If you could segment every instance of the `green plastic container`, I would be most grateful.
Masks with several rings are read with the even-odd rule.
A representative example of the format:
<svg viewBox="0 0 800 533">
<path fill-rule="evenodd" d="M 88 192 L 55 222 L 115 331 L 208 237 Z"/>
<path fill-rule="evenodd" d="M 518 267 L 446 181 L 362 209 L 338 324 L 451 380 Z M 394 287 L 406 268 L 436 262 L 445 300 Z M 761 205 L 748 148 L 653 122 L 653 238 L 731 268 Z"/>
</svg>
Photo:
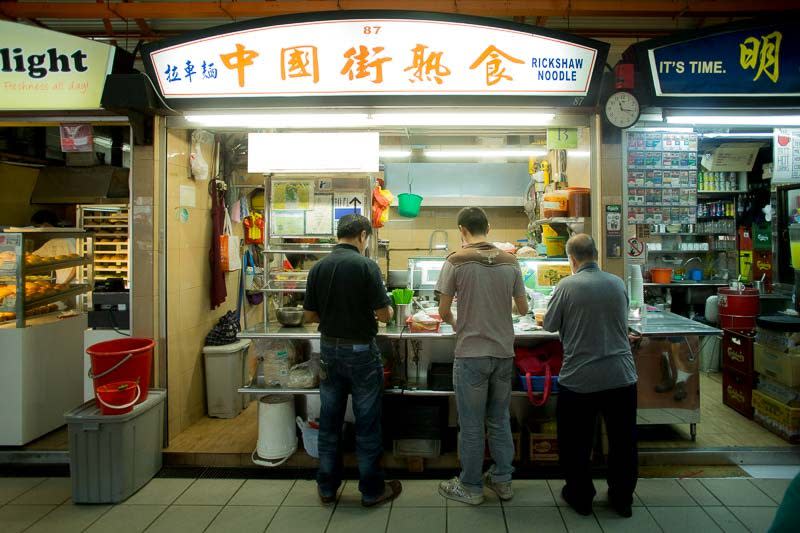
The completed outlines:
<svg viewBox="0 0 800 533">
<path fill-rule="evenodd" d="M 421 196 L 411 193 L 402 193 L 398 195 L 398 211 L 401 216 L 412 218 L 417 217 L 420 211 L 421 205 L 423 199 Z"/>
</svg>

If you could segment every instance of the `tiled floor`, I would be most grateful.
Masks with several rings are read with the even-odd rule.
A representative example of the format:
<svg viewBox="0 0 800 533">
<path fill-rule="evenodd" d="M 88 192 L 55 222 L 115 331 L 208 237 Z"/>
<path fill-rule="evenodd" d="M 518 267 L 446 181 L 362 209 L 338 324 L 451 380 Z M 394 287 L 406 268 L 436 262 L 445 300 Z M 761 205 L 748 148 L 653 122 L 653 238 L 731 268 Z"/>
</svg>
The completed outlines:
<svg viewBox="0 0 800 533">
<path fill-rule="evenodd" d="M 0 478 L 0 531 L 7 533 L 26 531 L 55 533 L 70 532 L 173 532 L 347 533 L 508 532 L 656 532 L 762 532 L 767 530 L 790 479 L 641 479 L 638 486 L 632 519 L 622 519 L 608 507 L 604 483 L 596 480 L 597 494 L 594 516 L 582 517 L 571 511 L 560 497 L 562 480 L 518 480 L 514 482 L 516 497 L 510 502 L 502 503 L 487 491 L 487 502 L 479 507 L 470 507 L 443 500 L 436 491 L 438 481 L 404 481 L 404 493 L 393 504 L 371 509 L 362 509 L 356 481 L 349 481 L 342 487 L 337 505 L 323 508 L 317 501 L 315 482 L 303 480 L 186 479 L 156 478 L 121 505 L 74 505 L 70 499 L 70 484 L 67 478 Z"/>
</svg>

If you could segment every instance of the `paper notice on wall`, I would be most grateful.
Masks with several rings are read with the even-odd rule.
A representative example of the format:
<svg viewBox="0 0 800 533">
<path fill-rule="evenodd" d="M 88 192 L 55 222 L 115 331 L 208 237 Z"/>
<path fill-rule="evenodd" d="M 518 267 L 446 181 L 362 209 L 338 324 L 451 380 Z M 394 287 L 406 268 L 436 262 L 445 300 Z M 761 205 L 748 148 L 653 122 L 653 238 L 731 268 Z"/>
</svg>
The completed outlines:
<svg viewBox="0 0 800 533">
<path fill-rule="evenodd" d="M 300 237 L 305 234 L 305 211 L 299 210 L 293 211 L 273 211 L 272 216 L 272 220 L 270 221 L 271 235 L 276 237 L 287 236 Z"/>
<path fill-rule="evenodd" d="M 783 182 L 800 180 L 800 129 L 775 128 L 773 132 L 773 182 Z"/>
<path fill-rule="evenodd" d="M 295 181 L 291 182 L 281 181 L 272 181 L 272 206 L 273 210 L 306 210 L 311 209 L 312 196 L 314 187 L 314 181 Z"/>
<path fill-rule="evenodd" d="M 726 143 L 721 145 L 709 154 L 705 154 L 702 158 L 701 164 L 707 170 L 717 172 L 738 172 L 743 171 L 747 172 L 751 171 L 755 162 L 759 149 L 765 146 L 765 143 Z"/>
<path fill-rule="evenodd" d="M 196 207 L 196 187 L 193 185 L 181 185 L 179 189 L 179 201 L 180 207 L 188 208 L 192 208 Z"/>
<path fill-rule="evenodd" d="M 308 235 L 323 235 L 330 236 L 333 232 L 333 194 L 316 194 L 314 197 L 314 208 L 305 212 L 305 233 Z"/>
</svg>

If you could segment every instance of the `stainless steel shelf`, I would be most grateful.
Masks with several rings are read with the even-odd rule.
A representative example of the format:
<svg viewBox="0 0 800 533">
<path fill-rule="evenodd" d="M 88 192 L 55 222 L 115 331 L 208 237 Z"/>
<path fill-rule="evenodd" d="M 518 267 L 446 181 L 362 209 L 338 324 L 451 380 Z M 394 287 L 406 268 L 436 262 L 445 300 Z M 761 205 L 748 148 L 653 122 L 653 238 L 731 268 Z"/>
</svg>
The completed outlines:
<svg viewBox="0 0 800 533">
<path fill-rule="evenodd" d="M 314 254 L 329 254 L 334 250 L 331 248 L 319 248 L 315 249 L 309 248 L 293 248 L 279 249 L 271 248 L 262 250 L 262 253 L 292 254 L 305 254 L 309 255 Z"/>
<path fill-rule="evenodd" d="M 286 327 L 279 324 L 266 324 L 262 322 L 246 329 L 238 334 L 238 338 L 245 339 L 254 339 L 265 338 L 295 340 L 321 338 L 316 325 L 305 325 L 297 327 Z M 406 327 L 398 327 L 393 325 L 378 329 L 377 338 L 383 338 L 408 340 L 429 339 L 455 339 L 455 333 L 451 330 L 446 332 L 430 333 L 410 333 Z M 531 331 L 515 331 L 515 339 L 532 339 L 551 340 L 558 339 L 558 334 L 539 330 Z"/>
<path fill-rule="evenodd" d="M 269 388 L 259 387 L 243 387 L 238 389 L 239 393 L 262 395 L 316 395 L 320 393 L 319 388 L 311 389 Z M 404 396 L 447 397 L 451 397 L 455 395 L 454 391 L 448 390 L 413 389 L 396 387 L 383 390 L 385 395 Z M 527 397 L 527 392 L 523 391 L 512 391 L 512 396 L 519 397 Z"/>
<path fill-rule="evenodd" d="M 91 257 L 82 257 L 80 258 L 67 261 L 47 263 L 36 265 L 27 265 L 23 267 L 24 275 L 33 275 L 52 272 L 57 270 L 92 264 L 94 259 Z"/>
<path fill-rule="evenodd" d="M 79 295 L 91 291 L 91 286 L 84 284 L 71 286 L 70 290 L 63 291 L 53 295 L 42 298 L 38 298 L 30 301 L 26 300 L 25 305 L 26 309 L 28 309 L 61 301 L 63 299 Z"/>
</svg>

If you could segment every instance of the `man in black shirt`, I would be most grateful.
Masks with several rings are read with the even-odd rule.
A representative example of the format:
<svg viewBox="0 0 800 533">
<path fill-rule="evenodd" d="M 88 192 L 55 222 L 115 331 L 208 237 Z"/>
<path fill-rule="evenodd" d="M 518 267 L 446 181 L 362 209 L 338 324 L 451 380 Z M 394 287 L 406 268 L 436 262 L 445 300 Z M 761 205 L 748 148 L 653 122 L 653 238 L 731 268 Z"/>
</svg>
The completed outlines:
<svg viewBox="0 0 800 533">
<path fill-rule="evenodd" d="M 317 476 L 319 497 L 324 504 L 334 503 L 342 478 L 341 434 L 347 403 L 348 394 L 352 394 L 356 426 L 356 448 L 360 477 L 359 489 L 362 495 L 362 505 L 369 507 L 397 498 L 402 489 L 399 481 L 385 481 L 380 462 L 383 452 L 381 425 L 381 414 L 383 387 L 383 366 L 376 342 L 377 320 L 388 322 L 394 316 L 378 264 L 363 256 L 372 232 L 370 221 L 365 217 L 354 214 L 342 217 L 337 228 L 338 244 L 331 254 L 315 265 L 309 273 L 304 305 L 306 322 L 318 322 L 321 335 L 320 389 L 321 403 L 319 442 L 320 467 Z"/>
</svg>

